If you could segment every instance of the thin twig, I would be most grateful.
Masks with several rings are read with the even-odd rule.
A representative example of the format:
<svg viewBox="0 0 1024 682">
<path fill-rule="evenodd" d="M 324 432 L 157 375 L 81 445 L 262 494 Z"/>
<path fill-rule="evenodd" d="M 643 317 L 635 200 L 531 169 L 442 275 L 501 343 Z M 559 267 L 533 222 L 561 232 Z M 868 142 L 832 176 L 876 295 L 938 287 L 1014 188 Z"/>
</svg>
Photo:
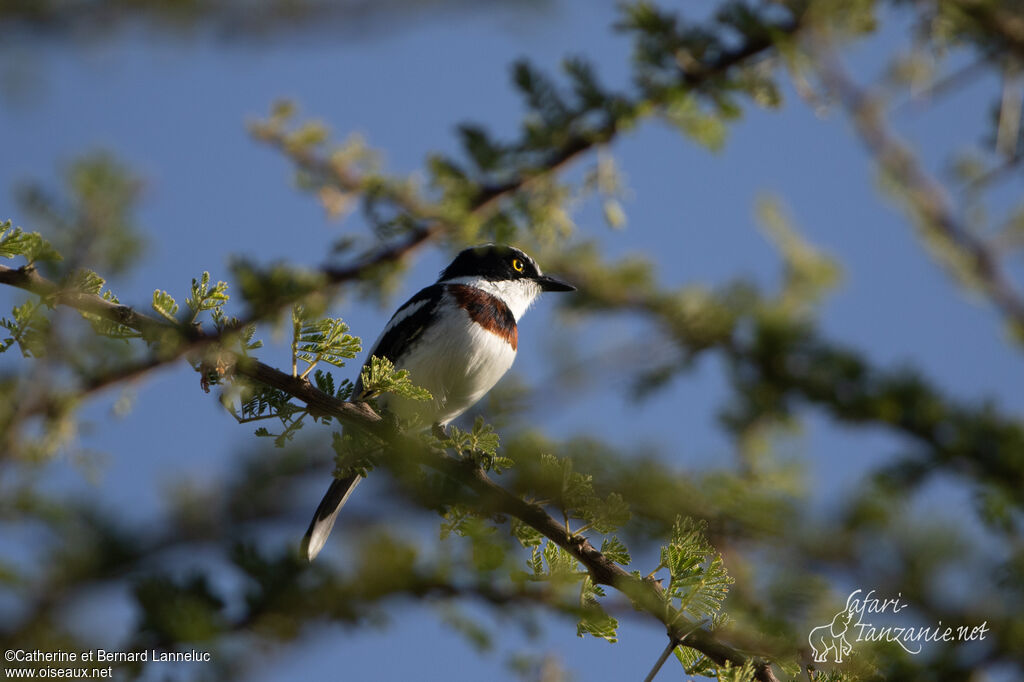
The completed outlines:
<svg viewBox="0 0 1024 682">
<path fill-rule="evenodd" d="M 701 627 L 699 623 L 694 625 L 691 629 L 680 636 L 674 635 L 671 631 L 669 634 L 670 641 L 665 650 L 664 650 L 645 680 L 645 682 L 651 682 L 664 664 L 668 657 L 679 645 L 683 644 L 687 637 Z"/>
<path fill-rule="evenodd" d="M 674 637 L 670 637 L 669 642 L 648 674 L 645 678 L 644 682 L 652 682 L 668 658 L 679 644 Z"/>
<path fill-rule="evenodd" d="M 929 103 L 973 81 L 986 69 L 990 67 L 992 54 L 983 54 L 981 57 L 956 70 L 937 79 L 920 89 L 912 92 L 909 98 L 896 105 L 893 109 L 893 113 L 900 114 L 907 110 L 915 108 L 924 103 Z"/>
<path fill-rule="evenodd" d="M 317 359 L 308 366 L 299 376 L 300 379 L 306 379 L 310 373 L 318 365 L 320 358 L 318 354 Z"/>
<path fill-rule="evenodd" d="M 990 168 L 978 176 L 972 179 L 963 186 L 962 191 L 969 193 L 976 193 L 990 188 L 997 183 L 1002 181 L 1020 169 L 1024 160 L 1024 155 L 1016 155 L 1016 156 L 1004 159 L 1002 162 Z"/>
<path fill-rule="evenodd" d="M 1008 55 L 1003 72 L 1003 89 L 997 130 L 996 151 L 1000 153 L 1006 158 L 1012 160 L 1018 155 L 1021 120 L 1021 105 L 1022 89 L 1020 61 L 1013 55 Z"/>
</svg>

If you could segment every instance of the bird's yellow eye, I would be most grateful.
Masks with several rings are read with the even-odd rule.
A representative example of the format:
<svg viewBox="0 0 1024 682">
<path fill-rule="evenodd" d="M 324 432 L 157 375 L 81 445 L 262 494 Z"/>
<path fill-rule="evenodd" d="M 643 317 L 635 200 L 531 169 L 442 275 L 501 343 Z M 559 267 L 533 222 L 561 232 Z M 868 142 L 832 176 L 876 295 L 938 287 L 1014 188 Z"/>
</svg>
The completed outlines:
<svg viewBox="0 0 1024 682">
<path fill-rule="evenodd" d="M 511 263 L 513 268 L 516 272 L 523 272 L 524 268 L 523 261 L 517 258 L 514 258 Z"/>
</svg>

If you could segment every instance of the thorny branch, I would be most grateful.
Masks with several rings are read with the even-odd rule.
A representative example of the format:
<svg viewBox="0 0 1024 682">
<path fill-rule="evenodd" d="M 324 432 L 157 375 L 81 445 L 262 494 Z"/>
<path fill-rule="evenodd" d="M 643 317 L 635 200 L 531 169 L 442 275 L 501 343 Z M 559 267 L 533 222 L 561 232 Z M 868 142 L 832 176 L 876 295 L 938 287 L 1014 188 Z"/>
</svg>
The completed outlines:
<svg viewBox="0 0 1024 682">
<path fill-rule="evenodd" d="M 665 598 L 663 589 L 658 582 L 633 576 L 598 550 L 587 538 L 566 532 L 565 527 L 538 504 L 525 501 L 502 487 L 481 470 L 425 446 L 417 438 L 397 432 L 365 403 L 347 402 L 320 391 L 309 382 L 253 359 L 233 355 L 233 373 L 280 390 L 306 404 L 310 412 L 335 418 L 344 425 L 361 429 L 388 443 L 398 456 L 409 456 L 442 473 L 478 494 L 484 511 L 509 515 L 532 527 L 570 554 L 583 565 L 595 583 L 613 587 L 627 596 L 636 608 L 649 614 L 666 625 L 670 637 L 677 640 L 687 639 L 685 643 L 719 664 L 730 663 L 741 666 L 750 656 L 717 640 L 709 630 L 698 627 L 676 611 Z M 15 270 L 0 266 L 0 282 L 55 296 L 58 303 L 95 314 L 146 333 L 156 325 L 166 328 L 171 325 L 90 294 L 61 294 L 56 285 L 30 269 Z M 776 679 L 768 662 L 758 660 L 756 677 L 763 682 L 772 682 Z"/>
<path fill-rule="evenodd" d="M 595 548 L 586 538 L 570 533 L 539 504 L 529 503 L 504 489 L 482 471 L 424 446 L 416 439 L 396 432 L 364 403 L 345 402 L 317 390 L 309 382 L 254 360 L 223 353 L 236 374 L 279 389 L 306 404 L 311 412 L 335 417 L 340 422 L 372 433 L 400 451 L 414 452 L 424 464 L 451 477 L 478 494 L 488 511 L 510 515 L 529 525 L 576 558 L 586 569 L 595 583 L 611 586 L 626 595 L 634 606 L 665 624 L 671 642 L 683 641 L 717 663 L 741 665 L 751 657 L 716 640 L 713 634 L 684 618 L 670 606 L 659 583 L 631 575 Z M 185 355 L 210 349 L 230 335 L 296 302 L 284 297 L 219 332 L 209 333 L 190 325 L 173 325 L 93 295 L 64 290 L 40 275 L 33 267 L 11 268 L 0 265 L 0 282 L 140 331 L 144 336 L 177 332 L 180 341 L 166 352 L 94 381 L 85 389 L 90 392 L 142 374 Z M 460 227 L 441 215 L 430 204 L 399 192 L 387 197 L 418 224 L 401 239 L 376 251 L 350 267 L 327 267 L 321 270 L 328 288 L 362 278 L 381 266 L 397 262 L 421 247 Z M 486 219 L 499 207 L 501 200 L 523 189 L 538 178 L 556 172 L 595 146 L 608 143 L 619 133 L 618 124 L 611 119 L 602 126 L 570 137 L 535 168 L 524 170 L 509 182 L 497 185 L 481 185 L 465 216 L 472 219 Z M 695 64 L 679 73 L 680 83 L 695 89 L 774 46 L 770 35 L 753 38 L 735 50 L 723 52 L 711 64 Z M 363 181 L 346 169 L 302 150 L 288 149 L 288 154 L 304 171 L 316 174 L 345 191 L 358 192 L 365 190 Z M 763 682 L 776 680 L 769 663 L 757 660 L 755 677 Z M 257 136 L 273 145 L 284 148 L 285 139 L 269 130 L 256 131 Z M 798 22 L 778 28 L 782 33 L 793 33 L 800 27 Z M 39 412 L 49 408 L 41 404 Z"/>
</svg>

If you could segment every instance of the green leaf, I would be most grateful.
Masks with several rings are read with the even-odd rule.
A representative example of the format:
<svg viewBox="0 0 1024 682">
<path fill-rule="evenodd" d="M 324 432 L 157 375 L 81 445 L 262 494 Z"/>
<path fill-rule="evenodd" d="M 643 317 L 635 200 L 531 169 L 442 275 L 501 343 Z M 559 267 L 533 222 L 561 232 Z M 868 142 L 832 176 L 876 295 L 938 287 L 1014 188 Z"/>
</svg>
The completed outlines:
<svg viewBox="0 0 1024 682">
<path fill-rule="evenodd" d="M 718 669 L 717 674 L 719 682 L 750 682 L 754 679 L 755 671 L 753 661 L 749 659 L 741 666 L 733 666 L 728 660 L 723 666 Z"/>
<path fill-rule="evenodd" d="M 478 168 L 483 171 L 489 171 L 495 169 L 502 158 L 502 150 L 489 137 L 485 130 L 475 125 L 464 124 L 459 126 L 458 131 L 462 139 L 463 146 Z"/>
<path fill-rule="evenodd" d="M 408 370 L 395 370 L 393 363 L 389 359 L 373 356 L 367 364 L 362 368 L 361 379 L 364 394 L 360 399 L 367 399 L 383 393 L 388 393 L 409 399 L 425 401 L 433 399 L 430 392 L 413 384 L 409 374 Z"/>
<path fill-rule="evenodd" d="M 548 540 L 543 549 L 543 556 L 547 565 L 547 575 L 555 579 L 575 581 L 578 576 L 577 568 L 578 564 L 577 559 L 564 549 L 552 541 Z"/>
<path fill-rule="evenodd" d="M 267 419 L 278 419 L 285 428 L 279 433 L 274 433 L 263 427 L 256 430 L 255 435 L 259 437 L 272 437 L 276 447 L 281 447 L 294 438 L 295 433 L 302 428 L 304 418 L 308 413 L 305 408 L 291 402 L 291 396 L 283 391 L 261 385 L 244 385 L 240 409 L 238 413 L 230 406 L 228 408 L 232 415 L 241 423 Z"/>
<path fill-rule="evenodd" d="M 516 86 L 524 95 L 530 108 L 539 115 L 547 128 L 557 128 L 562 126 L 569 117 L 569 108 L 562 99 L 556 87 L 547 76 L 523 59 L 513 64 L 513 80 Z"/>
<path fill-rule="evenodd" d="M 538 530 L 517 519 L 511 518 L 511 534 L 519 541 L 522 546 L 527 548 L 534 547 L 538 547 L 544 542 L 544 537 Z"/>
<path fill-rule="evenodd" d="M 615 531 L 631 519 L 629 506 L 620 493 L 610 493 L 606 498 L 602 499 L 595 496 L 584 506 L 580 510 L 581 515 L 599 532 L 604 533 Z"/>
<path fill-rule="evenodd" d="M 316 370 L 314 373 L 314 385 L 321 391 L 329 395 L 334 395 L 336 390 L 333 375 L 327 372 Z"/>
<path fill-rule="evenodd" d="M 562 66 L 571 79 L 574 91 L 582 109 L 596 109 L 605 105 L 608 97 L 604 90 L 598 82 L 597 77 L 591 64 L 577 57 L 567 59 Z"/>
<path fill-rule="evenodd" d="M 716 670 L 714 662 L 709 660 L 700 652 L 695 649 L 682 645 L 675 647 L 674 654 L 688 675 L 713 676 Z"/>
<path fill-rule="evenodd" d="M 291 396 L 281 390 L 268 387 L 261 387 L 242 402 L 241 412 L 242 418 L 249 418 L 265 416 L 277 416 L 284 412 L 290 414 L 294 411 L 300 409 L 290 401 Z"/>
<path fill-rule="evenodd" d="M 477 622 L 476 616 L 464 613 L 453 604 L 444 603 L 441 607 L 441 617 L 444 623 L 463 636 L 477 651 L 485 652 L 494 648 L 494 638 L 488 630 Z"/>
<path fill-rule="evenodd" d="M 669 569 L 670 579 L 666 595 L 676 601 L 679 612 L 697 620 L 716 617 L 733 581 L 726 571 L 722 557 L 714 552 L 704 535 L 705 523 L 679 517 L 676 521 L 669 544 L 661 548 L 661 565 Z"/>
<path fill-rule="evenodd" d="M 237 289 L 241 294 L 242 299 L 250 304 L 250 314 L 259 315 L 275 308 L 283 302 L 291 303 L 314 294 L 326 284 L 325 276 L 320 272 L 291 268 L 280 264 L 263 268 L 243 260 L 236 260 L 231 267 Z"/>
<path fill-rule="evenodd" d="M 253 340 L 256 332 L 256 324 L 252 324 L 246 326 L 242 331 L 239 338 L 240 346 L 243 354 L 247 354 L 247 351 L 262 348 L 263 344 L 262 340 Z"/>
<path fill-rule="evenodd" d="M 442 515 L 444 520 L 441 525 L 440 530 L 440 539 L 444 540 L 453 534 L 459 535 L 463 535 L 463 526 L 466 521 L 471 515 L 470 509 L 463 505 L 451 505 L 446 509 Z"/>
<path fill-rule="evenodd" d="M 68 277 L 66 284 L 66 288 L 83 293 L 88 294 L 99 295 L 105 282 L 103 278 L 93 271 L 86 269 L 78 269 Z"/>
<path fill-rule="evenodd" d="M 590 575 L 585 575 L 582 581 L 580 599 L 583 615 L 577 626 L 577 636 L 581 637 L 585 634 L 604 639 L 614 644 L 617 640 L 617 620 L 609 615 L 600 605 L 597 599 L 598 596 L 604 596 L 604 591 L 592 581 Z"/>
<path fill-rule="evenodd" d="M 494 471 L 499 474 L 504 470 L 510 468 L 514 463 L 509 457 L 498 456 L 499 438 L 492 426 L 478 416 L 471 431 L 465 432 L 454 426 L 448 426 L 448 438 L 441 441 L 442 447 L 453 449 L 465 458 L 475 462 L 480 467 L 486 471 Z"/>
<path fill-rule="evenodd" d="M 486 572 L 498 570 L 504 565 L 507 553 L 505 544 L 494 540 L 489 534 L 469 531 L 465 533 L 471 540 L 472 553 L 471 555 L 473 566 L 477 572 Z M 483 525 L 482 520 L 474 519 L 478 525 Z M 488 530 L 493 531 L 493 527 L 485 526 Z"/>
<path fill-rule="evenodd" d="M 204 575 L 196 574 L 184 579 L 171 578 L 162 574 L 138 580 L 134 587 L 134 596 L 141 610 L 139 626 L 140 632 L 159 641 L 190 641 L 194 642 L 213 641 L 221 634 L 224 627 L 223 610 L 224 604 Z"/>
<path fill-rule="evenodd" d="M 355 358 L 361 350 L 361 340 L 347 333 L 350 328 L 339 318 L 327 318 L 319 320 L 311 320 L 305 317 L 305 310 L 300 306 L 294 306 L 293 311 L 293 349 L 295 357 L 313 365 L 321 361 L 340 367 L 345 365 L 344 360 Z"/>
<path fill-rule="evenodd" d="M 219 281 L 210 289 L 210 273 L 204 271 L 200 279 L 192 279 L 190 293 L 185 302 L 192 313 L 191 318 L 193 322 L 201 312 L 215 310 L 226 304 L 230 298 L 227 292 L 228 286 L 226 282 Z"/>
<path fill-rule="evenodd" d="M 335 466 L 334 477 L 342 478 L 355 474 L 365 477 L 374 467 L 376 457 L 381 453 L 381 442 L 363 431 L 349 429 L 343 433 L 337 432 L 332 432 L 332 448 L 335 453 Z"/>
<path fill-rule="evenodd" d="M 542 545 L 533 546 L 527 565 L 531 569 L 533 579 L 537 580 L 544 579 L 555 583 L 570 584 L 578 582 L 584 575 L 578 569 L 578 561 L 568 552 L 552 541 L 548 540 Z"/>
<path fill-rule="evenodd" d="M 612 536 L 604 539 L 601 546 L 601 553 L 613 562 L 626 566 L 631 562 L 631 557 L 625 545 L 616 537 Z"/>
<path fill-rule="evenodd" d="M 17 343 L 24 357 L 41 357 L 45 354 L 50 328 L 50 322 L 44 313 L 45 306 L 38 300 L 30 300 L 19 306 L 12 308 L 13 319 L 0 318 L 0 327 L 9 331 L 11 336 L 0 341 L 0 353 Z"/>
<path fill-rule="evenodd" d="M 491 455 L 495 455 L 499 446 L 499 438 L 493 427 L 485 422 L 483 418 L 478 416 L 470 433 L 471 444 L 474 450 Z"/>
<path fill-rule="evenodd" d="M 606 640 L 610 643 L 617 643 L 618 620 L 611 616 L 595 603 L 588 608 L 585 614 L 577 624 L 577 636 L 582 637 L 586 634 Z"/>
<path fill-rule="evenodd" d="M 626 215 L 619 201 L 609 198 L 602 201 L 602 214 L 605 221 L 612 229 L 621 229 L 626 226 L 627 220 Z"/>
<path fill-rule="evenodd" d="M 170 322 L 176 325 L 180 323 L 175 316 L 179 308 L 178 304 L 172 296 L 165 291 L 159 290 L 155 290 L 153 296 L 152 307 L 158 313 Z"/>
<path fill-rule="evenodd" d="M 49 242 L 42 238 L 38 232 L 25 232 L 19 227 L 11 229 L 11 220 L 0 223 L 0 257 L 9 259 L 19 256 L 24 256 L 29 264 L 38 261 L 62 261 L 61 255 L 57 253 Z"/>
<path fill-rule="evenodd" d="M 211 317 L 214 323 L 214 327 L 217 332 L 225 335 L 225 346 L 238 352 L 243 356 L 247 356 L 251 350 L 261 348 L 264 343 L 260 340 L 254 340 L 257 325 L 251 324 L 239 329 L 239 322 L 238 318 L 226 315 L 220 306 L 211 310 Z"/>
<path fill-rule="evenodd" d="M 692 94 L 686 93 L 675 97 L 665 108 L 665 117 L 690 138 L 712 151 L 720 151 L 724 146 L 727 134 L 727 127 L 718 115 L 706 112 L 702 110 L 698 101 Z"/>
<path fill-rule="evenodd" d="M 530 558 L 527 561 L 527 565 L 530 569 L 533 576 L 536 577 L 544 576 L 543 557 L 542 549 L 539 544 L 533 547 Z"/>
</svg>

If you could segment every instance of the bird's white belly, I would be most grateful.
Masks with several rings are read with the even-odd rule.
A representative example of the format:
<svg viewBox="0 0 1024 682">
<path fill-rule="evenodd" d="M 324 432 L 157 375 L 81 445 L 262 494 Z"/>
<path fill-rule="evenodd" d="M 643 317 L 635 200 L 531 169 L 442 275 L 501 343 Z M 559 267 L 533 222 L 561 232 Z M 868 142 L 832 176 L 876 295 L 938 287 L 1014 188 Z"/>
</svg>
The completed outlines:
<svg viewBox="0 0 1024 682">
<path fill-rule="evenodd" d="M 389 397 L 385 406 L 400 417 L 408 418 L 417 413 L 424 422 L 446 424 L 467 410 L 488 392 L 513 364 L 516 352 L 505 339 L 472 322 L 464 310 L 453 305 L 439 311 L 440 322 L 428 329 L 410 353 L 399 359 L 396 367 L 409 370 L 411 382 L 428 390 L 433 397 L 432 403 Z"/>
</svg>

